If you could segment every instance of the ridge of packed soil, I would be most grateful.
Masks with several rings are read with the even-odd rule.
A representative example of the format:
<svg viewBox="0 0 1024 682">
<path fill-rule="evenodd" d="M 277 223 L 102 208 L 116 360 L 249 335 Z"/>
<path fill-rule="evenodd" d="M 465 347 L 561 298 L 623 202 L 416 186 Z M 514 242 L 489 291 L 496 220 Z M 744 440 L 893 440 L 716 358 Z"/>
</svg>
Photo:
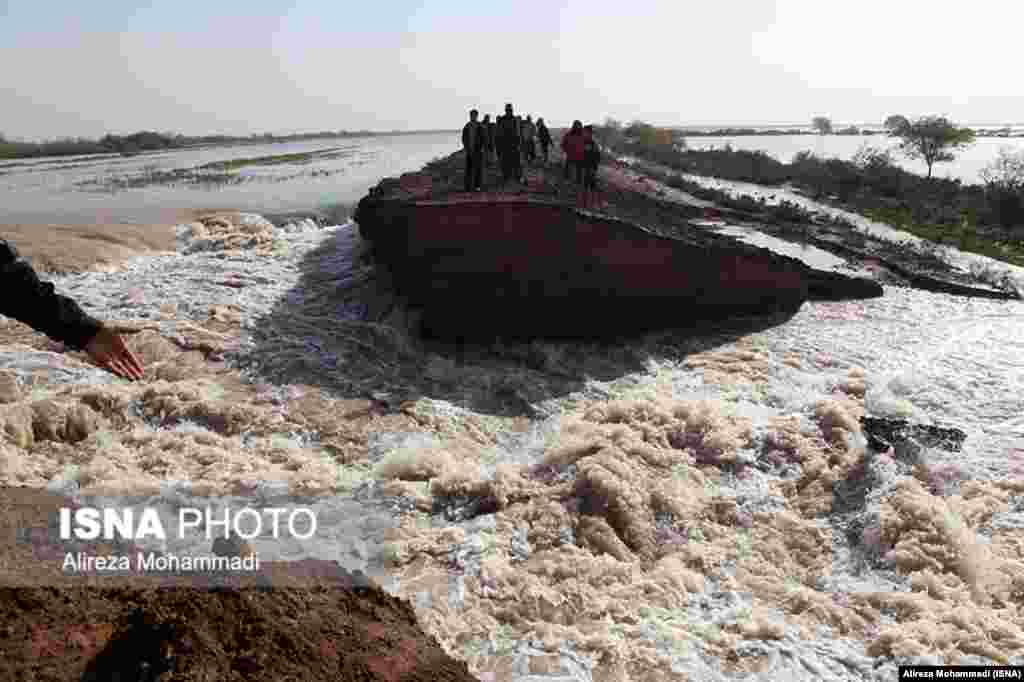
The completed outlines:
<svg viewBox="0 0 1024 682">
<path fill-rule="evenodd" d="M 70 550 L 105 555 L 111 546 L 62 543 L 51 532 L 60 507 L 75 508 L 65 497 L 31 488 L 0 488 L 0 624 L 0 679 L 45 682 L 131 680 L 186 682 L 241 680 L 253 681 L 474 682 L 464 662 L 453 661 L 432 637 L 423 633 L 411 604 L 353 576 L 332 561 L 275 562 L 249 577 L 203 575 L 199 577 L 138 575 L 62 575 L 47 557 Z M 121 546 L 121 555 L 137 548 Z"/>
</svg>

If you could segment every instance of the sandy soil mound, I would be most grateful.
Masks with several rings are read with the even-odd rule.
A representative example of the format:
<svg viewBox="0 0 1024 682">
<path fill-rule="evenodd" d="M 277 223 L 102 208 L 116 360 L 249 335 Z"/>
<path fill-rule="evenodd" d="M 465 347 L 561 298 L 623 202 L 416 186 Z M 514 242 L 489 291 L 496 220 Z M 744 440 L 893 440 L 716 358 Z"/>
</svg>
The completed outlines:
<svg viewBox="0 0 1024 682">
<path fill-rule="evenodd" d="M 403 682 L 470 682 L 476 679 L 449 657 L 417 628 L 414 614 L 408 604 L 377 591 L 359 593 L 327 587 L 304 590 L 250 590 L 210 591 L 182 588 L 159 590 L 124 588 L 10 591 L 0 588 L 0 617 L 17 624 L 7 632 L 14 645 L 6 647 L 0 669 L 5 679 L 56 681 L 159 680 L 163 682 L 198 682 L 202 680 L 301 680 L 311 682 L 345 680 Z"/>
</svg>

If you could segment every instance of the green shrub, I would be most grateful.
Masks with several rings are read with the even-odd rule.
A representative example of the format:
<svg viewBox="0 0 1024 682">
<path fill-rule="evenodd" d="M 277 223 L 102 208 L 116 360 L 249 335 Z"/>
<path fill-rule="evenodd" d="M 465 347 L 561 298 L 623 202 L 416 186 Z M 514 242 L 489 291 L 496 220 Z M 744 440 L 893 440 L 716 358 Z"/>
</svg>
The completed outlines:
<svg viewBox="0 0 1024 682">
<path fill-rule="evenodd" d="M 970 184 L 947 178 L 927 178 L 907 171 L 896 165 L 889 151 L 864 146 L 851 161 L 833 158 L 825 159 L 808 152 L 800 152 L 787 164 L 763 152 L 731 149 L 676 149 L 670 146 L 652 146 L 633 141 L 620 143 L 616 151 L 689 174 L 774 186 L 790 183 L 817 197 L 836 197 L 864 213 L 869 210 L 909 210 L 909 224 L 944 226 L 945 231 L 959 230 L 964 214 L 973 215 L 974 224 L 1011 229 L 1024 226 L 1024 153 L 1019 160 L 1007 151 L 990 166 L 989 177 L 995 179 L 986 185 Z M 668 184 L 703 198 L 719 200 L 718 194 L 678 178 L 667 178 Z M 794 219 L 799 217 L 790 209 L 781 209 Z"/>
</svg>

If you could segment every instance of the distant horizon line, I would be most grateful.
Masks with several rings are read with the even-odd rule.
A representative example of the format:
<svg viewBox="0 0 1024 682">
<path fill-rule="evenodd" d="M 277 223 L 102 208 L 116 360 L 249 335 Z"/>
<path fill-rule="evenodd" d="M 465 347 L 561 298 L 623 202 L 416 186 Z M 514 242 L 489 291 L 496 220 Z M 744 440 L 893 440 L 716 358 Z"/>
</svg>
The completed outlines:
<svg viewBox="0 0 1024 682">
<path fill-rule="evenodd" d="M 451 128 L 430 128 L 334 130 L 310 130 L 298 132 L 251 133 L 243 134 L 221 132 L 195 133 L 163 132 L 150 128 L 141 128 L 132 133 L 112 133 L 108 132 L 96 137 L 82 135 L 29 139 L 22 137 L 4 136 L 3 142 L 19 144 L 44 144 L 48 142 L 79 139 L 98 140 L 106 136 L 123 137 L 142 132 L 152 132 L 189 138 L 229 138 L 235 140 L 257 140 L 262 137 L 281 138 L 309 136 L 325 136 L 332 134 L 339 136 L 362 136 L 429 133 L 450 133 L 459 132 L 461 125 Z M 650 124 L 659 127 L 680 129 L 697 128 L 728 129 L 733 128 L 813 128 L 811 122 L 687 122 L 671 124 Z M 959 125 L 975 128 L 999 128 L 1019 126 L 1024 127 L 1024 122 L 963 122 Z M 849 122 L 832 119 L 833 128 L 846 126 L 883 128 L 883 124 L 876 122 Z M 625 126 L 638 119 L 619 121 Z M 562 125 L 553 125 L 554 128 L 568 127 L 569 123 Z"/>
</svg>

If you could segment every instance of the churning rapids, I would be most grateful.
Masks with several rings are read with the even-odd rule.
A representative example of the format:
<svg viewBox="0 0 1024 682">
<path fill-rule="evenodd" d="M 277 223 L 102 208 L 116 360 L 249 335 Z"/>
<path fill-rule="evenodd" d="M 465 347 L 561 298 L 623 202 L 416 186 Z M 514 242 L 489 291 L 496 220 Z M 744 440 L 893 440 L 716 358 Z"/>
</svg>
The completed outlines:
<svg viewBox="0 0 1024 682">
<path fill-rule="evenodd" d="M 1024 305 L 891 288 L 878 300 L 808 304 L 782 324 L 651 335 L 619 347 L 541 342 L 472 355 L 424 346 L 387 321 L 368 320 L 355 292 L 373 276 L 359 259 L 356 226 L 273 225 L 255 215 L 236 215 L 181 227 L 177 254 L 138 256 L 117 272 L 56 277 L 55 284 L 98 315 L 144 328 L 133 338 L 153 377 L 140 385 L 122 384 L 51 348 L 9 343 L 0 348 L 15 399 L 0 407 L 0 425 L 7 434 L 0 483 L 47 485 L 85 497 L 157 486 L 159 498 L 181 501 L 194 482 L 219 490 L 223 500 L 272 480 L 319 495 L 320 527 L 313 541 L 282 554 L 333 559 L 375 575 L 390 590 L 414 601 L 423 626 L 484 680 L 557 681 L 693 679 L 891 679 L 900 662 L 1024 662 Z M 959 453 L 928 446 L 871 453 L 857 420 L 866 414 L 955 427 L 968 434 Z M 405 389 L 400 406 L 369 395 L 373 370 Z M 524 402 L 518 417 L 490 407 L 486 396 L 514 394 Z M 277 544 L 255 540 L 257 552 L 275 553 Z"/>
</svg>

